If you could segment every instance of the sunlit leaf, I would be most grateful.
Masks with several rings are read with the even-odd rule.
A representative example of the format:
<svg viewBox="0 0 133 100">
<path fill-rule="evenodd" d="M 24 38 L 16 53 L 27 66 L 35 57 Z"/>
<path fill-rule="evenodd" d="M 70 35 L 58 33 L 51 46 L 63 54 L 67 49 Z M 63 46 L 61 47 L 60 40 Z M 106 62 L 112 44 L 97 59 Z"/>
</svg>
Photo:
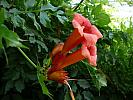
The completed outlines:
<svg viewBox="0 0 133 100">
<path fill-rule="evenodd" d="M 95 7 L 93 9 L 91 13 L 92 15 L 97 16 L 100 12 L 101 14 L 102 9 L 102 5 L 100 4 Z"/>
<path fill-rule="evenodd" d="M 7 46 L 16 47 L 21 47 L 25 48 L 27 47 L 23 45 L 20 41 L 20 39 L 18 35 L 16 35 L 18 34 L 14 32 L 9 30 L 5 25 L 0 25 L 0 31 L 1 37 L 2 37 L 6 40 Z"/>
<path fill-rule="evenodd" d="M 4 15 L 4 9 L 1 9 L 0 12 L 0 24 L 4 23 L 4 18 L 5 20 Z"/>
<path fill-rule="evenodd" d="M 96 22 L 99 26 L 103 26 L 108 25 L 111 21 L 109 15 L 108 15 L 105 13 L 99 13 L 99 15 L 96 15 L 95 18 Z"/>
</svg>

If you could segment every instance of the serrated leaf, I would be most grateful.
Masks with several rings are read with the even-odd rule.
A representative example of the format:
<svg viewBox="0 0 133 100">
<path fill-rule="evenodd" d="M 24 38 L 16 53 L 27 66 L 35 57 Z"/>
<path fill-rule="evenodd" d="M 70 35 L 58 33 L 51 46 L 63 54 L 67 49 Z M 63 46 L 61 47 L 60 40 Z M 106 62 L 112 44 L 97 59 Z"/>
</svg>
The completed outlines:
<svg viewBox="0 0 133 100">
<path fill-rule="evenodd" d="M 14 71 L 12 78 L 13 81 L 19 79 L 20 75 L 20 72 L 16 71 Z"/>
<path fill-rule="evenodd" d="M 40 21 L 43 26 L 46 27 L 50 24 L 47 23 L 50 23 L 50 20 L 46 12 L 40 12 Z"/>
<path fill-rule="evenodd" d="M 55 11 L 59 8 L 57 7 L 52 6 L 50 3 L 46 3 L 48 4 L 41 7 L 43 8 L 40 9 L 45 10 L 50 10 Z"/>
<path fill-rule="evenodd" d="M 25 19 L 24 19 L 18 15 L 14 16 L 12 16 L 11 19 L 13 23 L 14 27 L 20 27 L 24 29 L 25 29 Z"/>
<path fill-rule="evenodd" d="M 7 44 L 7 46 L 15 47 L 19 47 L 28 48 L 25 46 L 20 42 L 19 41 L 20 39 L 18 35 L 16 35 L 18 34 L 14 32 L 9 30 L 5 25 L 0 25 L 0 31 L 1 37 L 5 39 Z"/>
<path fill-rule="evenodd" d="M 4 18 L 5 20 L 4 15 L 4 10 L 3 7 L 0 11 L 0 24 L 3 24 L 4 22 Z"/>
<path fill-rule="evenodd" d="M 36 30 L 41 30 L 41 25 L 40 27 L 39 23 L 37 23 L 35 16 L 35 14 L 33 13 L 28 13 L 28 16 L 33 20 L 34 24 L 34 26 L 38 29 Z"/>
<path fill-rule="evenodd" d="M 20 13 L 20 11 L 18 10 L 19 9 L 13 8 L 9 10 L 10 13 L 16 15 Z"/>
<path fill-rule="evenodd" d="M 83 100 L 81 95 L 78 93 L 76 97 L 76 100 Z"/>
<path fill-rule="evenodd" d="M 34 6 L 36 2 L 36 0 L 26 0 L 25 4 L 24 2 L 26 8 L 30 8 Z"/>
<path fill-rule="evenodd" d="M 94 98 L 90 91 L 83 91 L 82 93 L 84 97 L 84 100 L 94 100 Z"/>
<path fill-rule="evenodd" d="M 9 3 L 5 0 L 1 0 L 0 5 L 1 5 L 5 8 L 9 8 L 10 7 Z"/>
<path fill-rule="evenodd" d="M 100 5 L 102 4 L 98 5 L 94 8 L 93 9 L 91 14 L 95 16 L 97 16 L 100 12 L 101 14 L 102 9 L 102 5 Z"/>
<path fill-rule="evenodd" d="M 17 80 L 19 81 L 15 81 L 15 87 L 18 92 L 21 92 L 24 88 L 25 86 L 23 81 L 21 80 Z"/>
<path fill-rule="evenodd" d="M 40 45 L 40 46 L 46 50 L 46 52 L 48 52 L 48 48 L 47 47 L 42 41 L 36 40 L 36 43 Z"/>
<path fill-rule="evenodd" d="M 58 10 L 57 13 L 59 15 L 61 15 L 65 13 L 61 10 Z"/>
<path fill-rule="evenodd" d="M 65 21 L 67 21 L 67 18 L 64 16 L 56 15 L 58 16 L 56 16 L 61 23 L 64 24 Z"/>
<path fill-rule="evenodd" d="M 44 94 L 48 96 L 52 99 L 52 96 L 46 86 L 44 82 L 45 79 L 42 73 L 41 75 L 40 72 L 37 72 L 37 74 L 38 80 L 41 86 L 43 93 Z"/>
<path fill-rule="evenodd" d="M 11 81 L 9 80 L 6 84 L 5 89 L 5 93 L 7 93 L 12 87 L 13 89 L 13 81 Z"/>
<path fill-rule="evenodd" d="M 79 79 L 81 80 L 78 80 L 77 85 L 78 83 L 80 87 L 84 89 L 85 89 L 90 87 L 89 82 L 83 79 Z"/>
<path fill-rule="evenodd" d="M 101 88 L 103 86 L 107 86 L 107 82 L 106 77 L 104 74 L 98 73 L 97 76 L 99 83 L 99 88 Z"/>
<path fill-rule="evenodd" d="M 96 23 L 100 26 L 104 26 L 109 24 L 111 22 L 110 19 L 109 15 L 108 15 L 105 13 L 100 13 L 96 16 L 95 17 Z"/>
</svg>

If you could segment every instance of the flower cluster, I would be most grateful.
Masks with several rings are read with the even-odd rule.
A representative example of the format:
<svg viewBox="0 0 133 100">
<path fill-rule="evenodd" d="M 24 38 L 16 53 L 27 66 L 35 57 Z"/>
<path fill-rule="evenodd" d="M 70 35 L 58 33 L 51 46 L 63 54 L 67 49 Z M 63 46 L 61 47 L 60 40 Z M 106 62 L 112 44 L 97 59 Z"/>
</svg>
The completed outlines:
<svg viewBox="0 0 133 100">
<path fill-rule="evenodd" d="M 52 65 L 50 69 L 49 67 L 48 74 L 48 79 L 50 80 L 54 80 L 60 83 L 65 83 L 63 82 L 69 79 L 68 74 L 67 72 L 63 70 L 63 68 L 70 65 L 80 61 L 80 60 L 87 59 L 90 65 L 94 66 L 98 65 L 96 64 L 97 56 L 97 52 L 96 43 L 99 38 L 102 38 L 102 34 L 100 32 L 96 27 L 97 26 L 92 25 L 88 19 L 77 13 L 73 15 L 75 16 L 74 17 L 72 21 L 72 24 L 74 28 L 73 32 L 70 35 L 64 43 L 60 43 L 57 45 L 55 47 L 52 51 L 51 56 L 52 61 Z M 80 45 L 81 45 L 81 48 L 75 51 L 70 54 L 67 52 Z"/>
</svg>

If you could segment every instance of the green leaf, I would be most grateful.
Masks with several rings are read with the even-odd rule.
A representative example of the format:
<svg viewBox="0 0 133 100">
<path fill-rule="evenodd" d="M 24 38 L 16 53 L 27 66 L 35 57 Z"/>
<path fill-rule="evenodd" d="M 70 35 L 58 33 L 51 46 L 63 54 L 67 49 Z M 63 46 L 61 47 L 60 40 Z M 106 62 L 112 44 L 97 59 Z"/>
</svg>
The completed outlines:
<svg viewBox="0 0 133 100">
<path fill-rule="evenodd" d="M 13 89 L 13 81 L 10 81 L 10 80 L 6 83 L 5 90 L 5 95 L 12 87 Z"/>
<path fill-rule="evenodd" d="M 76 100 L 83 100 L 81 95 L 78 93 L 76 97 Z"/>
<path fill-rule="evenodd" d="M 78 80 L 77 84 L 79 84 L 79 86 L 83 88 L 84 89 L 85 89 L 90 87 L 89 82 L 83 79 L 79 79 L 81 80 Z"/>
<path fill-rule="evenodd" d="M 28 13 L 28 16 L 33 20 L 34 24 L 34 26 L 38 29 L 36 30 L 41 30 L 41 26 L 37 23 L 35 16 L 35 14 L 33 13 Z"/>
<path fill-rule="evenodd" d="M 83 91 L 82 93 L 84 97 L 84 100 L 94 100 L 94 98 L 90 91 Z"/>
<path fill-rule="evenodd" d="M 26 8 L 30 8 L 34 6 L 36 2 L 36 0 L 26 0 L 25 4 L 24 2 Z"/>
<path fill-rule="evenodd" d="M 1 39 L 1 37 L 5 39 L 7 44 L 7 46 L 15 47 L 19 47 L 28 48 L 25 46 L 20 42 L 18 41 L 21 40 L 17 34 L 17 33 L 14 32 L 9 30 L 5 25 L 0 25 L 0 35 L 1 33 L 0 37 Z M 2 46 L 2 45 L 1 44 L 1 46 Z"/>
<path fill-rule="evenodd" d="M 101 13 L 96 16 L 95 17 L 96 22 L 99 26 L 103 26 L 107 25 L 111 22 L 110 19 L 109 15 L 108 15 L 105 13 Z"/>
<path fill-rule="evenodd" d="M 63 15 L 65 13 L 61 10 L 57 10 L 59 11 L 55 12 L 59 15 Z"/>
<path fill-rule="evenodd" d="M 4 15 L 4 10 L 3 7 L 0 11 L 0 24 L 3 24 L 4 22 L 4 18 L 5 20 Z"/>
<path fill-rule="evenodd" d="M 70 93 L 68 92 L 66 92 L 64 99 L 65 100 L 71 100 Z"/>
<path fill-rule="evenodd" d="M 61 23 L 64 24 L 65 21 L 67 21 L 67 18 L 64 16 L 56 15 L 58 16 L 56 16 Z"/>
<path fill-rule="evenodd" d="M 25 19 L 24 19 L 18 15 L 14 16 L 12 16 L 11 19 L 13 23 L 14 27 L 20 27 L 24 29 L 25 29 Z"/>
<path fill-rule="evenodd" d="M 40 45 L 41 47 L 45 49 L 46 52 L 48 52 L 48 48 L 47 47 L 44 43 L 44 42 L 37 40 L 36 39 L 36 43 Z"/>
<path fill-rule="evenodd" d="M 21 80 L 17 80 L 19 81 L 15 81 L 15 87 L 18 92 L 21 92 L 24 88 L 25 86 L 23 81 Z"/>
<path fill-rule="evenodd" d="M 0 48 L 3 48 L 2 39 L 2 34 L 0 32 Z"/>
<path fill-rule="evenodd" d="M 49 18 L 46 12 L 40 12 L 40 21 L 43 26 L 46 27 L 50 24 L 47 23 L 50 23 L 51 20 Z"/>
<path fill-rule="evenodd" d="M 48 90 L 44 82 L 45 79 L 43 74 L 40 74 L 40 72 L 37 72 L 37 74 L 38 80 L 41 86 L 43 93 L 44 94 L 48 96 L 52 99 L 52 96 Z"/>
<path fill-rule="evenodd" d="M 91 13 L 92 15 L 97 16 L 100 12 L 101 14 L 102 9 L 102 5 L 100 4 L 95 7 L 93 9 Z"/>
<path fill-rule="evenodd" d="M 9 3 L 5 0 L 3 0 L 0 2 L 0 6 L 1 5 L 5 8 L 9 8 L 10 7 Z"/>
<path fill-rule="evenodd" d="M 96 74 L 99 84 L 98 83 L 99 89 L 103 86 L 107 86 L 107 82 L 106 77 L 105 75 L 101 73 L 98 73 Z"/>
<path fill-rule="evenodd" d="M 41 7 L 42 10 L 48 10 L 57 11 L 58 7 L 55 7 L 50 4 L 50 3 L 46 3 L 48 4 Z"/>
<path fill-rule="evenodd" d="M 9 10 L 10 13 L 16 15 L 17 15 L 21 12 L 17 9 L 15 8 L 13 8 Z"/>
</svg>

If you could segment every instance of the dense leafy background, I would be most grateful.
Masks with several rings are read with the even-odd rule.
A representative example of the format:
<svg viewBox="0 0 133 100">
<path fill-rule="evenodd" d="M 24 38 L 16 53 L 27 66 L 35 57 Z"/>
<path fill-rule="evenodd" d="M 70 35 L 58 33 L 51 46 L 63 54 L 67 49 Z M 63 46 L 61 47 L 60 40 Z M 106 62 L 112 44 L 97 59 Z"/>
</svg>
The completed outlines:
<svg viewBox="0 0 133 100">
<path fill-rule="evenodd" d="M 1 100 L 51 100 L 48 96 L 42 93 L 47 91 L 46 87 L 39 84 L 40 80 L 43 83 L 41 79 L 38 81 L 37 77 L 37 72 L 35 68 L 27 61 L 17 48 L 21 47 L 23 50 L 34 63 L 39 66 L 43 66 L 46 62 L 48 58 L 48 56 L 54 45 L 65 40 L 69 35 L 72 31 L 71 21 L 75 12 L 80 13 L 91 21 L 91 23 L 96 25 L 103 35 L 104 37 L 98 41 L 97 45 L 98 49 L 98 65 L 96 69 L 88 65 L 86 61 L 82 61 L 65 69 L 70 73 L 70 77 L 78 79 L 77 81 L 69 81 L 75 94 L 76 100 L 116 100 L 131 99 L 133 91 L 133 33 L 133 24 L 130 19 L 130 23 L 128 27 L 124 26 L 124 22 L 120 24 L 121 29 L 113 28 L 113 29 L 108 26 L 111 21 L 110 16 L 101 6 L 109 4 L 107 0 L 100 1 L 94 0 L 81 0 L 80 4 L 72 5 L 69 0 L 0 0 L 0 74 L 0 85 L 1 83 L 0 92 Z M 70 100 L 68 89 L 64 86 L 52 81 L 46 81 L 45 83 L 49 91 L 53 96 L 54 100 Z M 133 2 L 127 2 L 131 5 Z"/>
</svg>

